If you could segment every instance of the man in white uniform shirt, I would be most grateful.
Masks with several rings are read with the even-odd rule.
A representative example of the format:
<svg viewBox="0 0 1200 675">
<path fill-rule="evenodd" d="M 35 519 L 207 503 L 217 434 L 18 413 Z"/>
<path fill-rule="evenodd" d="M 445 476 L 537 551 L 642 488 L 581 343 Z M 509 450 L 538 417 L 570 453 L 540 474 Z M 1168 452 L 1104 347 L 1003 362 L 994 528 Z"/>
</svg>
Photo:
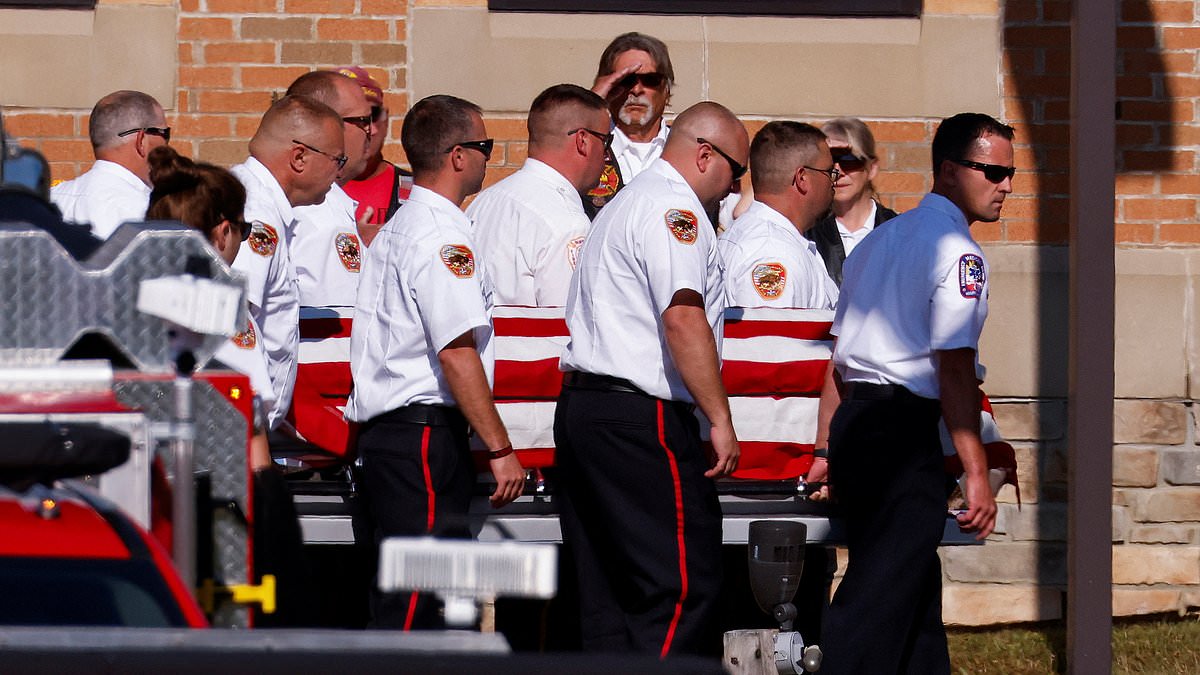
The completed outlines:
<svg viewBox="0 0 1200 675">
<path fill-rule="evenodd" d="M 989 268 L 968 227 L 973 221 L 995 222 L 1013 185 L 1013 129 L 984 114 L 963 113 L 941 121 L 932 144 L 934 187 L 915 210 L 902 214 L 864 240 L 845 263 L 842 291 L 831 332 L 837 336 L 830 379 L 823 394 L 817 444 L 827 439 L 833 497 L 840 502 L 845 521 L 849 558 L 845 575 L 831 603 L 821 642 L 825 655 L 822 673 L 950 673 L 949 659 L 941 611 L 941 570 L 937 550 L 946 519 L 947 500 L 938 417 L 943 418 L 964 469 L 968 510 L 957 517 L 959 527 L 984 539 L 994 528 L 996 509 L 980 434 L 981 368 L 977 358 L 978 341 L 987 313 Z M 831 422 L 827 416 L 841 397 Z"/>
<path fill-rule="evenodd" d="M 705 213 L 728 193 L 734 178 L 743 172 L 749 145 L 745 129 L 729 109 L 705 101 L 680 114 L 661 158 L 623 190 L 598 217 L 582 249 L 565 313 L 571 337 L 559 365 L 566 373 L 555 416 L 556 461 L 563 498 L 559 512 L 565 542 L 573 548 L 579 586 L 584 649 L 600 651 L 643 651 L 662 656 L 709 651 L 719 643 L 715 613 L 721 582 L 721 515 L 713 480 L 736 469 L 739 449 L 718 367 L 724 303 L 716 257 L 714 231 Z M 715 460 L 707 459 L 693 411 L 696 406 L 707 416 Z"/>
<path fill-rule="evenodd" d="M 341 117 L 344 136 L 344 144 L 347 161 L 322 203 L 297 208 L 295 212 L 296 224 L 291 253 L 297 273 L 300 304 L 307 307 L 353 306 L 360 270 L 361 240 L 355 216 L 357 204 L 340 186 L 361 173 L 367 162 L 367 150 L 371 135 L 371 108 L 359 83 L 340 73 L 329 71 L 314 71 L 301 76 L 290 85 L 286 94 L 306 96 L 329 106 Z"/>
<path fill-rule="evenodd" d="M 538 306 L 564 306 L 579 249 L 590 226 L 580 195 L 596 184 L 602 169 L 610 135 L 608 114 L 603 99 L 578 85 L 560 84 L 543 91 L 532 103 L 528 119 L 528 158 L 520 170 L 480 193 L 468 208 L 479 256 L 495 286 L 495 304 Z"/>
<path fill-rule="evenodd" d="M 93 235 L 100 239 L 106 239 L 125 221 L 144 221 L 151 191 L 147 156 L 151 150 L 169 143 L 171 129 L 167 126 L 163 109 L 154 98 L 141 92 L 122 90 L 106 95 L 96 103 L 89 119 L 89 137 L 96 161 L 87 172 L 73 180 L 63 182 L 51 189 L 50 200 L 58 206 L 65 222 L 90 223 Z"/>
<path fill-rule="evenodd" d="M 268 361 L 268 369 L 276 399 L 268 415 L 269 428 L 276 428 L 290 407 L 296 372 L 299 308 L 296 272 L 290 254 L 290 245 L 295 224 L 294 207 L 320 203 L 345 162 L 341 117 L 326 105 L 302 96 L 284 96 L 267 111 L 249 145 L 250 159 L 230 169 L 246 188 L 247 196 L 245 219 L 253 224 L 253 230 L 233 264 L 234 268 L 247 276 L 247 288 L 251 314 L 259 326 Z"/>
<path fill-rule="evenodd" d="M 478 106 L 457 97 L 438 95 L 420 100 L 405 116 L 401 141 L 414 173 L 414 187 L 404 207 L 381 229 L 366 252 L 356 302 L 350 357 L 354 388 L 347 405 L 346 418 L 361 423 L 357 449 L 362 462 L 362 485 L 377 542 L 392 536 L 470 537 L 467 514 L 476 475 L 468 442 L 468 423 L 488 450 L 489 465 L 497 484 L 490 501 L 498 508 L 521 495 L 525 475 L 491 397 L 491 383 L 494 367 L 491 319 L 492 291 L 485 267 L 477 263 L 468 220 L 460 208 L 464 199 L 481 188 L 492 148 Z M 372 618 L 374 627 L 412 629 L 438 626 L 437 607 L 429 596 L 414 593 L 372 595 Z"/>
<path fill-rule="evenodd" d="M 802 235 L 830 208 L 837 174 L 823 133 L 811 125 L 786 120 L 767 123 L 756 135 L 750 149 L 751 177 L 755 199 L 747 211 L 720 238 L 717 245 L 727 304 L 742 307 L 771 306 L 816 309 L 834 309 L 838 295 L 837 287 L 829 276 L 815 244 Z"/>
</svg>

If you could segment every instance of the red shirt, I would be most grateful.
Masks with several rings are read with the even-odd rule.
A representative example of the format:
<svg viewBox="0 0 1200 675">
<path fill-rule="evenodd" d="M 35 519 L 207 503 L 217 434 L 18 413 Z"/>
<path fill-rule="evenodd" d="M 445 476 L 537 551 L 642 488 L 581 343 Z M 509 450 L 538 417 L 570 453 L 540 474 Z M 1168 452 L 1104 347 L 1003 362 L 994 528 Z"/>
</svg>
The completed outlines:
<svg viewBox="0 0 1200 675">
<path fill-rule="evenodd" d="M 386 161 L 382 163 L 384 169 L 374 176 L 365 180 L 351 180 L 342 187 L 348 195 L 359 203 L 355 215 L 356 219 L 361 218 L 367 206 L 374 207 L 374 212 L 368 224 L 383 225 L 401 204 L 407 200 L 412 187 L 412 178 L 410 173 Z"/>
</svg>

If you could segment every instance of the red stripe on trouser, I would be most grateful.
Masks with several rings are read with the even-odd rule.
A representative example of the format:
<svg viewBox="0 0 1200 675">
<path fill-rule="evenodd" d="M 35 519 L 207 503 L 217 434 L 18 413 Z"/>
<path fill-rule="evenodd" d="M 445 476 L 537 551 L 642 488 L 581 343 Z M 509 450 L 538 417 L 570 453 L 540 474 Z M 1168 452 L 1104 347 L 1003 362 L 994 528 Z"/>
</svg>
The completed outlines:
<svg viewBox="0 0 1200 675">
<path fill-rule="evenodd" d="M 684 528 L 683 498 L 679 472 L 675 457 L 666 442 L 663 406 L 663 402 L 659 399 L 657 406 L 658 439 L 665 452 L 671 473 L 675 500 L 676 518 L 676 530 L 681 587 L 680 595 L 675 607 L 674 614 L 668 628 L 660 654 L 660 658 L 665 658 L 669 653 L 673 638 L 682 613 L 683 604 L 687 596 L 688 590 L 688 582 Z"/>
<path fill-rule="evenodd" d="M 427 494 L 427 533 L 432 532 L 435 512 L 435 494 L 432 482 L 431 471 L 429 460 L 429 443 L 431 427 L 425 426 L 423 430 L 421 445 L 421 457 L 424 482 Z M 414 590 L 410 597 L 403 631 L 411 630 L 418 599 L 418 591 Z"/>
</svg>

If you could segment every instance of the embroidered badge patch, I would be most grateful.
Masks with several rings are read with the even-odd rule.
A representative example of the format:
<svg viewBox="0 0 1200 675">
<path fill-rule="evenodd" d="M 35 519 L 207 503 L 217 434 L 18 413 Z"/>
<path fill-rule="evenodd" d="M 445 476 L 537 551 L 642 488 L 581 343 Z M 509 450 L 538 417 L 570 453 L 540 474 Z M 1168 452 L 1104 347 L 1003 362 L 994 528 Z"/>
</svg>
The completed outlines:
<svg viewBox="0 0 1200 675">
<path fill-rule="evenodd" d="M 461 245 L 444 245 L 439 253 L 444 263 L 456 277 L 465 278 L 473 276 L 475 269 L 475 263 L 472 251 L 468 247 Z"/>
<path fill-rule="evenodd" d="M 264 257 L 272 257 L 276 249 L 279 239 L 277 231 L 271 226 L 256 220 L 253 224 L 253 228 L 248 240 L 248 245 L 253 252 Z"/>
<path fill-rule="evenodd" d="M 568 262 L 572 270 L 575 270 L 577 265 L 579 253 L 585 238 L 581 236 L 573 239 L 567 244 L 566 251 Z"/>
<path fill-rule="evenodd" d="M 338 255 L 343 265 L 349 272 L 358 273 L 360 270 L 360 248 L 358 238 L 356 234 L 342 232 L 337 234 L 334 244 Z"/>
<path fill-rule="evenodd" d="M 587 194 L 597 208 L 602 207 L 618 190 L 620 186 L 620 178 L 615 165 L 611 162 L 606 160 L 598 185 L 590 190 Z"/>
<path fill-rule="evenodd" d="M 698 221 L 696 215 L 689 210 L 671 209 L 664 214 L 665 221 L 673 236 L 679 241 L 686 244 L 692 244 L 696 241 L 698 233 Z"/>
<path fill-rule="evenodd" d="M 959 273 L 960 293 L 965 298 L 978 298 L 982 296 L 985 280 L 985 270 L 983 261 L 980 256 L 972 254 L 965 254 L 960 257 L 959 264 Z"/>
<path fill-rule="evenodd" d="M 238 333 L 231 337 L 231 340 L 238 348 L 250 350 L 255 348 L 257 341 L 256 333 L 253 324 L 249 324 L 246 331 Z"/>
<path fill-rule="evenodd" d="M 755 266 L 751 273 L 753 285 L 757 293 L 765 300 L 775 300 L 781 296 L 786 286 L 787 274 L 786 268 L 781 263 L 764 263 Z"/>
</svg>

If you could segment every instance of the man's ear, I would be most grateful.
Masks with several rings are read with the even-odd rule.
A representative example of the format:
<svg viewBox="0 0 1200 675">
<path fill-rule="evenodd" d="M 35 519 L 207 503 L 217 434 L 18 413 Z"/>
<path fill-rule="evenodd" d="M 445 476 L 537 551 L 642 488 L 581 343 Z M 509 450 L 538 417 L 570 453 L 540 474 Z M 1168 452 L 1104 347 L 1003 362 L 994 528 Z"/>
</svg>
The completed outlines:
<svg viewBox="0 0 1200 675">
<path fill-rule="evenodd" d="M 295 173 L 303 173 L 306 167 L 305 149 L 294 143 L 288 156 L 290 169 Z"/>
<path fill-rule="evenodd" d="M 466 163 L 465 150 L 460 146 L 455 146 L 450 151 L 446 160 L 455 172 L 462 172 L 466 167 Z"/>
</svg>

